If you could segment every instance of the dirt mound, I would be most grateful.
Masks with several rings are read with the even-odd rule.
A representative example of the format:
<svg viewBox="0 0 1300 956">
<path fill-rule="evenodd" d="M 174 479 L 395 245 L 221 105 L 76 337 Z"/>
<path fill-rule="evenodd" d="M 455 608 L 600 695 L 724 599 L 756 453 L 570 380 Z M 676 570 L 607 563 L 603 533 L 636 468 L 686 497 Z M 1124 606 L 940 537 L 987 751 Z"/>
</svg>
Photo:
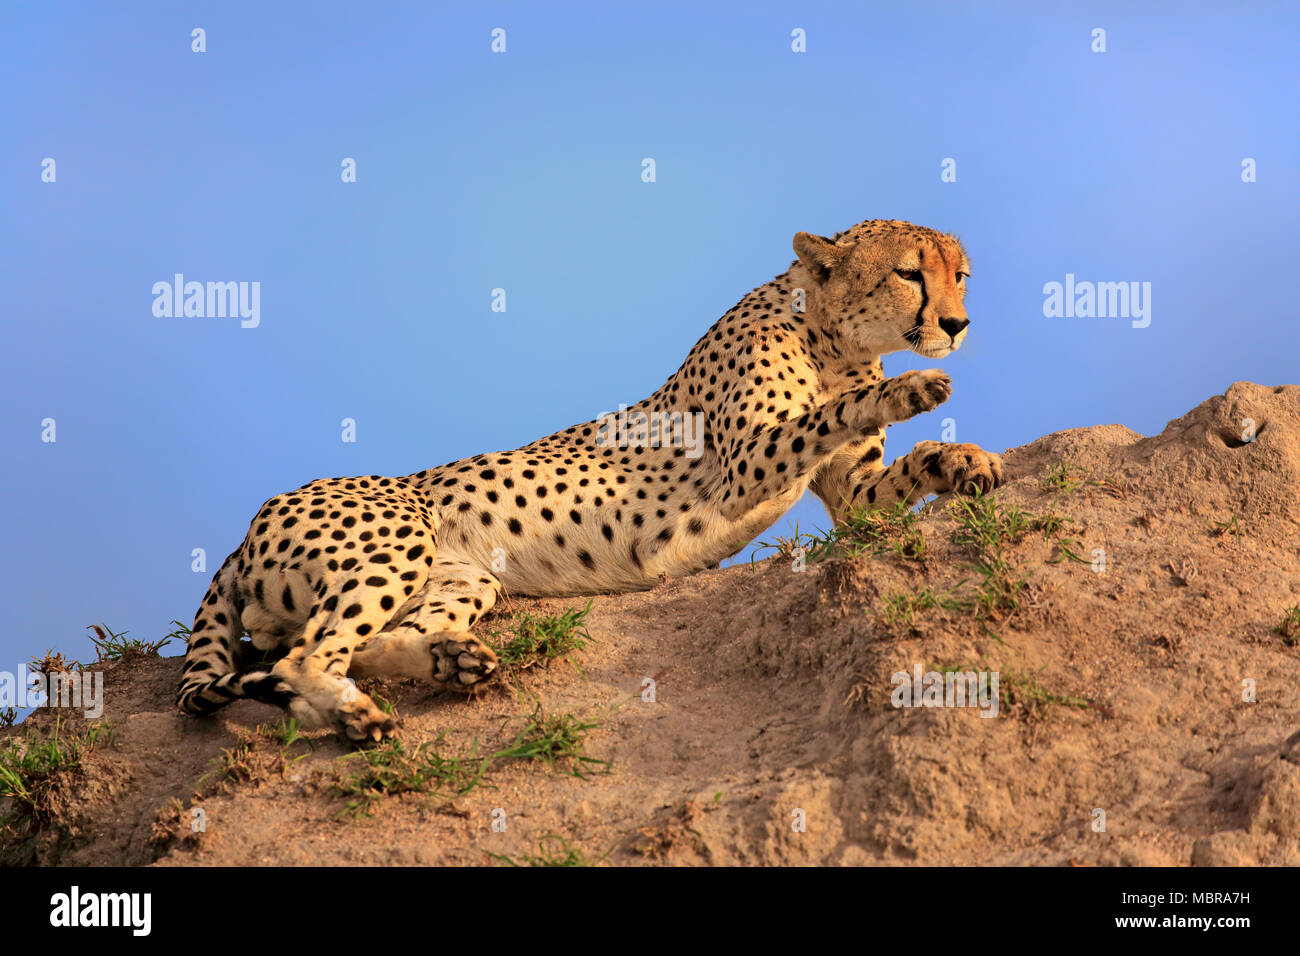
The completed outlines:
<svg viewBox="0 0 1300 956">
<path fill-rule="evenodd" d="M 1 861 L 79 864 L 480 864 L 501 861 L 722 864 L 1300 864 L 1300 693 L 1300 484 L 1300 388 L 1236 384 L 1146 439 L 1117 424 L 1059 432 L 1007 453 L 1008 485 L 987 501 L 935 501 L 914 518 L 900 513 L 865 521 L 837 540 L 794 540 L 771 559 L 666 583 L 651 592 L 595 598 L 584 621 L 592 641 L 568 658 L 508 668 L 506 679 L 473 699 L 432 695 L 412 682 L 378 686 L 402 716 L 401 745 L 359 755 L 330 734 L 288 743 L 269 729 L 279 712 L 245 701 L 204 722 L 172 712 L 180 659 L 138 658 L 106 667 L 106 714 L 113 735 L 38 781 L 27 804 L 10 798 Z M 87 722 L 69 711 L 42 710 L 6 734 L 77 737 Z M 989 677 L 977 706 L 894 706 L 911 678 L 922 677 L 913 704 L 935 699 Z M 584 600 L 510 601 L 485 626 L 508 629 L 522 615 L 557 615 Z"/>
</svg>

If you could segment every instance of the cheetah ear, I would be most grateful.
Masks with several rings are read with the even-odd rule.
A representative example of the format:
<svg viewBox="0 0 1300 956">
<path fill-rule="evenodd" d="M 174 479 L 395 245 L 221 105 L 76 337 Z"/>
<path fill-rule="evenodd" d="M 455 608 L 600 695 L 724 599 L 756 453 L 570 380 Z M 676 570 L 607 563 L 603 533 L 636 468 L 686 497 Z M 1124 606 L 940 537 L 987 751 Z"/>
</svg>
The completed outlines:
<svg viewBox="0 0 1300 956">
<path fill-rule="evenodd" d="M 805 232 L 797 232 L 793 240 L 793 247 L 800 261 L 812 271 L 814 277 L 823 282 L 828 278 L 832 269 L 841 262 L 852 248 L 840 245 L 830 239 Z"/>
</svg>

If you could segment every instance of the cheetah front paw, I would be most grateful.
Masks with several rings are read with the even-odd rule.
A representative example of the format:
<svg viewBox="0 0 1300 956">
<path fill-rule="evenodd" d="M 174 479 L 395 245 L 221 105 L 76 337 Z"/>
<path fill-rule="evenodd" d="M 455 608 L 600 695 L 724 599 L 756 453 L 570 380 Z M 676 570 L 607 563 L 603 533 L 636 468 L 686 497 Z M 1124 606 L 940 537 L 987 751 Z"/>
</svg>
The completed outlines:
<svg viewBox="0 0 1300 956">
<path fill-rule="evenodd" d="M 947 400 L 951 396 L 952 386 L 950 376 L 938 369 L 908 371 L 894 378 L 887 384 L 884 396 L 889 421 L 903 421 L 933 409 Z"/>
<path fill-rule="evenodd" d="M 947 486 L 944 490 L 951 490 L 964 495 L 988 494 L 1002 483 L 1003 465 L 1001 456 L 986 451 L 974 444 L 950 444 L 944 446 L 940 453 L 939 466 Z"/>
<path fill-rule="evenodd" d="M 433 658 L 433 682 L 441 687 L 457 690 L 468 691 L 489 677 L 497 667 L 498 661 L 497 655 L 486 645 L 470 634 L 465 633 L 431 642 L 429 650 Z"/>
</svg>

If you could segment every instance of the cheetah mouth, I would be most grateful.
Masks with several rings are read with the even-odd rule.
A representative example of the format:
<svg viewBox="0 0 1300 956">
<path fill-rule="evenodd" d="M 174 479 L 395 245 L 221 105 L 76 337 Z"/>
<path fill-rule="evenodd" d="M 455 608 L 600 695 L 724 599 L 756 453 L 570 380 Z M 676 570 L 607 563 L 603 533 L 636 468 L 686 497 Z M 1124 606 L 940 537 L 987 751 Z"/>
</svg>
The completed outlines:
<svg viewBox="0 0 1300 956">
<path fill-rule="evenodd" d="M 948 344 L 913 344 L 909 343 L 911 351 L 926 358 L 936 359 L 946 357 L 956 350 L 956 346 Z"/>
<path fill-rule="evenodd" d="M 956 350 L 957 344 L 951 341 L 943 342 L 938 342 L 929 337 L 923 338 L 921 326 L 915 326 L 902 333 L 901 337 L 906 344 L 907 349 L 926 358 L 942 358 Z"/>
</svg>

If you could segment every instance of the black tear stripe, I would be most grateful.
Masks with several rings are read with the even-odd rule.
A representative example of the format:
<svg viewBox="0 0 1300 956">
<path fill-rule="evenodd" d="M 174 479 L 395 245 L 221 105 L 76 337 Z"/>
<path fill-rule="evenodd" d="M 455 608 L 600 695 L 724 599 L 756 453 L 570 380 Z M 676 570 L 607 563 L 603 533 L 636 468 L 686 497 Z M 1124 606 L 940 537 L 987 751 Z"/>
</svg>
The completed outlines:
<svg viewBox="0 0 1300 956">
<path fill-rule="evenodd" d="M 928 295 L 924 270 L 924 250 L 918 248 L 918 271 L 920 278 L 919 280 L 922 288 L 922 301 L 915 318 L 913 327 L 918 333 L 921 329 L 923 324 L 923 314 L 928 302 Z"/>
<path fill-rule="evenodd" d="M 923 326 L 923 314 L 928 303 L 928 296 L 924 272 L 919 269 L 920 275 L 920 282 L 922 289 L 922 301 L 915 318 L 913 327 L 909 332 L 920 332 Z"/>
</svg>

